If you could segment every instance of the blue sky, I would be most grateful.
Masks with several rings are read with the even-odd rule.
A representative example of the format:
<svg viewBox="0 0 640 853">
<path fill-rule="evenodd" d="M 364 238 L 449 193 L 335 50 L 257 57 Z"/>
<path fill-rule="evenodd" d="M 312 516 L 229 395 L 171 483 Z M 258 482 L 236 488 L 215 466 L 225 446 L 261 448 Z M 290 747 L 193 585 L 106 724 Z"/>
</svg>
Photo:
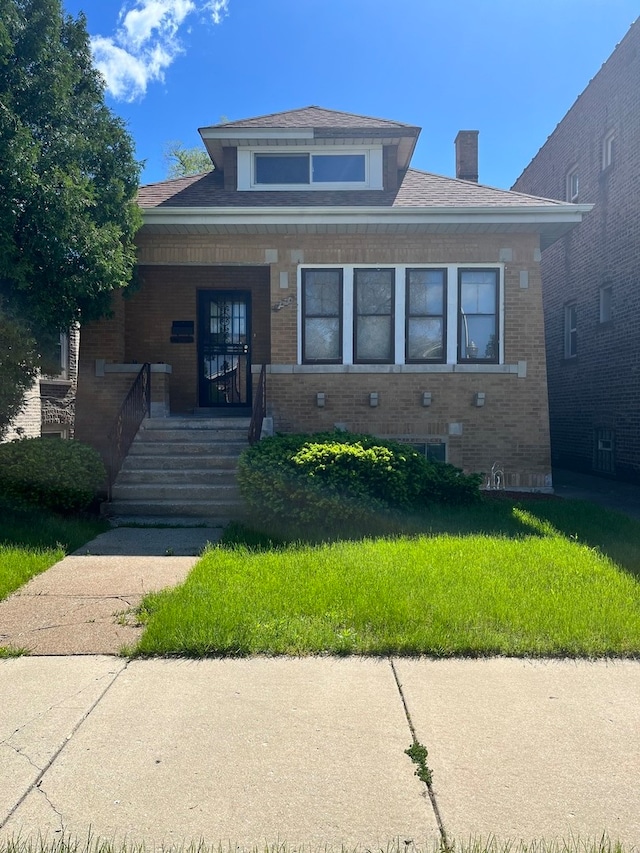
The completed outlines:
<svg viewBox="0 0 640 853">
<path fill-rule="evenodd" d="M 126 123 L 136 143 L 137 157 L 145 162 L 142 183 L 164 180 L 167 169 L 162 150 L 173 139 L 192 147 L 200 144 L 197 127 L 314 104 L 328 108 L 398 120 L 423 127 L 412 166 L 448 176 L 455 172 L 453 139 L 459 129 L 479 129 L 480 182 L 508 189 L 628 30 L 639 11 L 638 0 L 62 0 L 67 13 L 85 12 L 96 63 L 107 79 L 107 103 Z"/>
</svg>

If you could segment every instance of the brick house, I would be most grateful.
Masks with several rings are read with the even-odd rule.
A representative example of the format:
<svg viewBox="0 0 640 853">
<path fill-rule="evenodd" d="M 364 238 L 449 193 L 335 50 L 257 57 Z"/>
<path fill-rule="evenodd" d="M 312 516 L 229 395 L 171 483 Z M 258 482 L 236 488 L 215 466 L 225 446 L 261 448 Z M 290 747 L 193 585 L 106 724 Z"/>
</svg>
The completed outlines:
<svg viewBox="0 0 640 853">
<path fill-rule="evenodd" d="M 582 224 L 543 251 L 542 269 L 550 411 L 553 464 L 625 479 L 640 480 L 640 341 L 636 321 L 640 307 L 640 24 L 637 20 L 513 186 L 514 190 L 575 202 L 594 204 L 593 210 Z"/>
<path fill-rule="evenodd" d="M 152 413 L 155 417 L 249 413 L 262 366 L 266 369 L 267 416 L 277 432 L 295 432 L 342 428 L 402 439 L 468 471 L 490 472 L 495 462 L 502 467 L 507 488 L 546 491 L 552 489 L 539 258 L 541 250 L 581 222 L 584 207 L 478 185 L 477 131 L 461 131 L 456 141 L 457 178 L 442 177 L 409 168 L 420 128 L 396 122 L 309 107 L 200 129 L 201 136 L 215 166 L 214 172 L 142 187 L 139 198 L 145 222 L 138 236 L 140 286 L 130 296 L 115 298 L 113 316 L 83 329 L 75 435 L 105 451 L 105 433 L 140 364 L 151 362 Z"/>
</svg>

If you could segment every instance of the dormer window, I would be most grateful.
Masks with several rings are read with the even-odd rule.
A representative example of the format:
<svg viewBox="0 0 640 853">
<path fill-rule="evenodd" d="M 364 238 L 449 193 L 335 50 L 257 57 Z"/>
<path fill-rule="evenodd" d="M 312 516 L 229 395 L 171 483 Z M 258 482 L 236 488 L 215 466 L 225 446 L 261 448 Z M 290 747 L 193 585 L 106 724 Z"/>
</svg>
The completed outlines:
<svg viewBox="0 0 640 853">
<path fill-rule="evenodd" d="M 382 148 L 348 149 L 336 150 L 336 145 L 309 151 L 255 150 L 238 148 L 238 190 L 349 189 L 382 189 Z"/>
<path fill-rule="evenodd" d="M 305 154 L 288 155 L 276 154 L 256 154 L 254 162 L 254 183 L 263 185 L 284 184 L 308 184 L 310 178 L 309 155 Z"/>
</svg>

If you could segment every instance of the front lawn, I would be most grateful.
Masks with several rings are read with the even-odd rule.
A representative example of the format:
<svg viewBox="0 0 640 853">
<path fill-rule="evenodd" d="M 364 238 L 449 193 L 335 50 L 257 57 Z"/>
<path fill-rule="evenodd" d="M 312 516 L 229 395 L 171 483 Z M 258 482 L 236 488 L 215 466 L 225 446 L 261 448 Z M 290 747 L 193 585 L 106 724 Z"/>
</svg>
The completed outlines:
<svg viewBox="0 0 640 853">
<path fill-rule="evenodd" d="M 418 535 L 316 544 L 294 544 L 257 548 L 233 544 L 210 548 L 181 587 L 148 596 L 140 609 L 147 626 L 136 653 L 148 655 L 351 654 L 577 656 L 640 655 L 640 523 L 582 502 L 562 501 L 513 503 L 487 500 L 476 508 L 436 510 L 411 523 L 422 528 Z"/>
</svg>

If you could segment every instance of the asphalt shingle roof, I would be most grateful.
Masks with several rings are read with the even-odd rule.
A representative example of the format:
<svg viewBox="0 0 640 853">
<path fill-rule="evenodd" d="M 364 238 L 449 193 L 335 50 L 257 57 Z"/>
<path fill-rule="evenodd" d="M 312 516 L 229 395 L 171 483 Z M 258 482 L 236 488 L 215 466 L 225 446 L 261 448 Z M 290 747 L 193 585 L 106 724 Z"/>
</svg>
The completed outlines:
<svg viewBox="0 0 640 853">
<path fill-rule="evenodd" d="M 331 110 L 313 105 L 302 108 L 234 121 L 226 122 L 214 127 L 237 128 L 333 128 L 356 129 L 374 128 L 383 129 L 420 130 L 412 126 L 395 121 Z"/>
<path fill-rule="evenodd" d="M 546 199 L 416 170 L 408 169 L 400 186 L 396 191 L 373 190 L 337 190 L 233 191 L 225 190 L 222 174 L 217 171 L 148 185 L 139 189 L 138 202 L 143 209 L 158 208 L 214 208 L 305 207 L 309 208 L 338 207 L 374 207 L 400 209 L 440 207 L 535 207 L 564 205 L 561 201 Z"/>
</svg>

